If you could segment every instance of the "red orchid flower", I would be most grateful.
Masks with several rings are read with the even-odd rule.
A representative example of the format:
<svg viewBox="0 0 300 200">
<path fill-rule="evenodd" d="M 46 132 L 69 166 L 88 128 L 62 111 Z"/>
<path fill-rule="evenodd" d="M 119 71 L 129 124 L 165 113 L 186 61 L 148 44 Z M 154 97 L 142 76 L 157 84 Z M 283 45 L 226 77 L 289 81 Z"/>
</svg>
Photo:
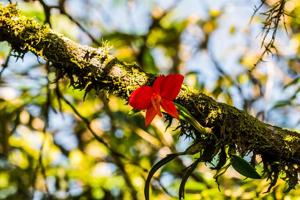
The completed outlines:
<svg viewBox="0 0 300 200">
<path fill-rule="evenodd" d="M 146 110 L 145 126 L 149 125 L 156 115 L 162 116 L 160 106 L 162 107 L 164 111 L 173 117 L 178 119 L 178 113 L 175 106 L 173 102 L 177 96 L 181 88 L 183 81 L 184 77 L 179 74 L 172 74 L 166 76 L 162 75 L 156 78 L 152 87 L 150 86 L 143 86 L 133 91 L 129 98 L 129 103 L 134 109 L 139 110 Z"/>
</svg>

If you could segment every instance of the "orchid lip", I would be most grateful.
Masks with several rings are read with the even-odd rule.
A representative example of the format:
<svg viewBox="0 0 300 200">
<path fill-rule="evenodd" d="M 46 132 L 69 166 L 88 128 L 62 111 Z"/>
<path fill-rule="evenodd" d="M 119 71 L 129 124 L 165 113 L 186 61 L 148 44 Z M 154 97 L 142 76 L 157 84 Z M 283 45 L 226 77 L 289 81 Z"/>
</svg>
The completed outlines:
<svg viewBox="0 0 300 200">
<path fill-rule="evenodd" d="M 159 94 L 155 93 L 154 92 L 151 98 L 151 101 L 152 105 L 156 112 L 159 116 L 162 116 L 160 109 L 161 96 Z"/>
</svg>

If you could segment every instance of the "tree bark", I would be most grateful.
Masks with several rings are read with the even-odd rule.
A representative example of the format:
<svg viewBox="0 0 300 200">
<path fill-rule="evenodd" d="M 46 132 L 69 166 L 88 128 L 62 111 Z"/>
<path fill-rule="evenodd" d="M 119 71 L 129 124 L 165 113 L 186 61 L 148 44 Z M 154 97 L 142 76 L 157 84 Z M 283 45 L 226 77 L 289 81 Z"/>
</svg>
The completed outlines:
<svg viewBox="0 0 300 200">
<path fill-rule="evenodd" d="M 132 91 L 143 85 L 151 85 L 155 77 L 152 75 L 148 74 L 135 64 L 128 64 L 120 61 L 109 53 L 106 46 L 96 48 L 80 45 L 60 34 L 53 31 L 47 26 L 41 25 L 33 20 L 20 15 L 14 5 L 4 6 L 0 5 L 0 41 L 6 41 L 12 46 L 13 50 L 22 54 L 30 51 L 48 61 L 56 68 L 58 76 L 65 76 L 70 79 L 72 86 L 78 89 L 83 89 L 88 93 L 91 89 L 100 90 L 104 90 L 126 100 Z M 182 130 L 186 135 L 193 134 L 195 141 L 205 141 L 198 152 L 207 153 L 203 147 L 212 149 L 205 161 L 209 161 L 223 148 L 228 147 L 232 150 L 236 151 L 243 155 L 250 152 L 261 156 L 269 178 L 276 176 L 277 172 L 281 171 L 286 173 L 289 184 L 292 188 L 297 184 L 298 178 L 300 159 L 300 134 L 297 132 L 270 125 L 260 121 L 252 116 L 231 106 L 216 101 L 204 94 L 183 86 L 175 102 L 185 106 L 203 127 L 209 128 L 213 131 L 211 135 L 200 134 L 191 126 L 185 122 L 182 122 Z"/>
</svg>

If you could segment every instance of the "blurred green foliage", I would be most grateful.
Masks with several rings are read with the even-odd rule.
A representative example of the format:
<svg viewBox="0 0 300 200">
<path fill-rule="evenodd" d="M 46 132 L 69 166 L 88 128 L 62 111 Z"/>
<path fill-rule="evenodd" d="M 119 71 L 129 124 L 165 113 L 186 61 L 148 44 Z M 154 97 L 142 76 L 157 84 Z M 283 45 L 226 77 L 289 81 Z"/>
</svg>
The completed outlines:
<svg viewBox="0 0 300 200">
<path fill-rule="evenodd" d="M 8 64 L 0 77 L 0 199 L 123 199 L 144 199 L 144 186 L 149 169 L 168 154 L 183 151 L 188 147 L 191 141 L 179 136 L 178 122 L 174 120 L 170 127 L 165 131 L 167 125 L 162 119 L 156 118 L 150 127 L 144 128 L 144 112 L 129 116 L 130 106 L 116 97 L 90 92 L 83 102 L 84 91 L 78 91 L 68 87 L 68 80 L 57 81 L 50 65 L 31 54 L 26 54 L 23 60 L 14 54 L 7 43 L 0 43 L 0 61 L 3 65 L 9 57 Z M 225 103 L 236 106 L 264 120 L 272 122 L 273 118 L 267 118 L 269 112 L 283 120 L 275 121 L 280 125 L 299 127 L 299 123 L 290 125 L 286 114 L 292 110 L 299 114 L 300 32 L 300 2 L 296 0 L 288 0 L 287 11 L 292 17 L 287 17 L 285 22 L 289 33 L 290 45 L 294 50 L 294 54 L 286 56 L 279 51 L 279 63 L 285 66 L 281 69 L 279 64 L 282 81 L 277 85 L 283 98 L 269 104 L 270 109 L 266 111 L 264 106 L 257 106 L 264 98 L 268 98 L 269 87 L 272 82 L 272 73 L 266 69 L 257 68 L 250 73 L 247 72 L 257 61 L 261 52 L 257 47 L 246 45 L 234 64 L 228 69 L 222 65 L 226 62 L 217 61 L 213 55 L 215 50 L 211 43 L 212 37 L 216 37 L 226 11 L 231 6 L 227 2 L 220 9 L 210 8 L 206 10 L 206 18 L 188 13 L 179 18 L 181 11 L 194 6 L 195 1 L 185 5 L 182 1 L 174 2 L 166 8 L 162 2 L 151 1 L 151 4 L 137 1 L 89 1 L 84 4 L 76 1 L 51 1 L 48 6 L 53 5 L 51 15 L 51 24 L 53 29 L 79 42 L 96 46 L 85 32 L 86 29 L 98 41 L 108 41 L 113 48 L 111 52 L 120 59 L 124 61 L 137 63 L 150 73 L 185 73 L 185 82 L 188 86 L 202 91 Z M 299 199 L 300 193 L 299 187 L 285 195 L 285 183 L 281 179 L 270 192 L 266 193 L 268 186 L 267 180 L 245 179 L 230 167 L 225 174 L 218 178 L 219 186 L 214 179 L 215 172 L 209 168 L 213 166 L 200 163 L 185 185 L 185 199 Z M 178 157 L 154 174 L 151 184 L 151 199 L 177 199 L 179 187 L 185 170 L 199 155 Z M 41 23 L 45 21 L 44 8 L 40 1 L 17 1 L 22 14 L 34 18 Z M 138 24 L 148 23 L 148 28 L 140 32 L 130 17 L 139 8 L 148 15 L 138 19 Z M 242 30 L 227 22 L 225 30 L 234 38 L 238 31 L 247 40 L 250 30 Z M 209 61 L 200 64 L 196 58 L 191 64 L 187 64 L 199 52 L 209 57 Z M 106 141 L 110 148 L 96 140 L 91 133 L 91 130 Z M 214 74 L 214 79 L 208 81 L 203 79 L 206 70 Z M 256 26 L 262 20 L 259 16 L 255 16 L 251 26 Z M 66 14 L 61 12 L 62 7 L 74 20 L 73 22 Z M 124 157 L 114 154 L 111 149 L 121 153 Z M 80 6 L 84 13 L 74 9 Z M 132 24 L 122 28 L 121 23 Z M 232 73 L 237 67 L 241 73 Z M 203 3 L 198 3 L 203 7 L 208 6 Z M 234 47 L 239 51 L 239 43 Z M 58 92 L 64 97 L 59 99 Z M 250 7 L 254 5 L 243 2 Z M 229 56 L 225 51 L 224 56 Z M 234 39 L 228 36 L 228 40 Z"/>
</svg>

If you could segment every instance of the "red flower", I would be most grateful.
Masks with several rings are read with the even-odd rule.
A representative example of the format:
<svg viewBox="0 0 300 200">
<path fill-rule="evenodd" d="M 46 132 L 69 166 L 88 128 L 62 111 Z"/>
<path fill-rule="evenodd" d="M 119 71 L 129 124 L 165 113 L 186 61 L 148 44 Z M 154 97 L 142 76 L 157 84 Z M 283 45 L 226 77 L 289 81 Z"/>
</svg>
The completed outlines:
<svg viewBox="0 0 300 200">
<path fill-rule="evenodd" d="M 174 104 L 173 101 L 179 93 L 184 77 L 179 74 L 172 74 L 166 76 L 162 75 L 157 77 L 152 87 L 150 86 L 143 86 L 137 89 L 130 95 L 129 99 L 129 103 L 133 108 L 138 110 L 142 110 L 146 109 L 145 125 L 148 126 L 157 114 L 162 117 L 160 106 L 165 110 L 164 111 L 173 117 L 178 119 L 178 113 Z"/>
</svg>

